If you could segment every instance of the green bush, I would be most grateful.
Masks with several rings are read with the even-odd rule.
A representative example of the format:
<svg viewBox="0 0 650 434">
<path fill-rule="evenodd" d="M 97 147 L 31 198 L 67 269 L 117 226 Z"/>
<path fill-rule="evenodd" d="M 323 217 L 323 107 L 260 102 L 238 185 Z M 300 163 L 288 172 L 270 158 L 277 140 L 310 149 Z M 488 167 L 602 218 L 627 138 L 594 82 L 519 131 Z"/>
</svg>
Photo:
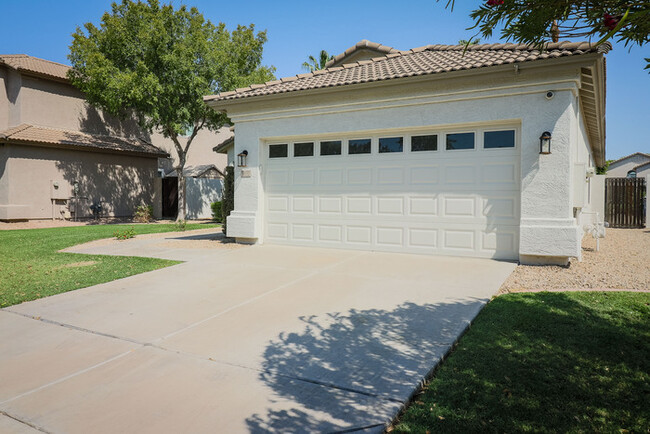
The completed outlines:
<svg viewBox="0 0 650 434">
<path fill-rule="evenodd" d="M 177 220 L 175 223 L 175 227 L 176 231 L 180 231 L 182 232 L 186 230 L 187 223 L 186 220 Z"/>
<path fill-rule="evenodd" d="M 224 184 L 222 198 L 222 215 L 223 231 L 227 236 L 227 218 L 234 209 L 234 167 L 227 165 L 225 173 Z"/>
<path fill-rule="evenodd" d="M 220 201 L 216 201 L 211 203 L 212 216 L 213 220 L 217 222 L 221 222 L 222 220 L 222 202 Z"/>
<path fill-rule="evenodd" d="M 153 206 L 149 205 L 141 205 L 136 208 L 134 215 L 134 221 L 141 223 L 147 223 L 153 220 Z"/>
<path fill-rule="evenodd" d="M 135 231 L 133 227 L 128 228 L 130 229 L 126 229 L 122 231 L 115 231 L 113 235 L 116 239 L 120 240 L 124 240 L 128 239 L 133 238 L 136 236 Z"/>
</svg>

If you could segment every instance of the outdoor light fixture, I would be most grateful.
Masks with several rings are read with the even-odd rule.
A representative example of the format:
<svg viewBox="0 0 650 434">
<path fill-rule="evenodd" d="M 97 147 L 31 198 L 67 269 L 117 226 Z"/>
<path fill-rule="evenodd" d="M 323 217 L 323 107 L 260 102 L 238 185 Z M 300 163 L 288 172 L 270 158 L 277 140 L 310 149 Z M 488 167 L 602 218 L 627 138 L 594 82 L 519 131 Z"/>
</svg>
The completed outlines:
<svg viewBox="0 0 650 434">
<path fill-rule="evenodd" d="M 540 136 L 540 154 L 550 154 L 551 152 L 551 133 L 547 131 Z"/>
<path fill-rule="evenodd" d="M 243 151 L 237 155 L 238 159 L 238 166 L 241 167 L 245 167 L 247 166 L 246 161 L 248 153 L 248 152 L 249 151 L 245 150 Z"/>
</svg>

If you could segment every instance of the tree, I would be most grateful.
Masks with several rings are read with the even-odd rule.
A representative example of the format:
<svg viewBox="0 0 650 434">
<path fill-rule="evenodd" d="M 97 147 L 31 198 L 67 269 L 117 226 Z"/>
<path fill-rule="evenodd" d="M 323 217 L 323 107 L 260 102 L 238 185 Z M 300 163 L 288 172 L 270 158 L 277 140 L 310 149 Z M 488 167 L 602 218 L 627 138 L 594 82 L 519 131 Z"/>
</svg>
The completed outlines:
<svg viewBox="0 0 650 434">
<path fill-rule="evenodd" d="M 598 38 L 597 45 L 613 38 L 627 45 L 645 45 L 650 39 L 650 2 L 645 0 L 488 0 L 469 14 L 476 24 L 469 29 L 478 29 L 478 33 L 486 38 L 490 38 L 494 29 L 502 25 L 501 35 L 505 40 L 542 47 L 549 41 L 556 41 L 562 38 Z M 453 9 L 455 0 L 447 0 L 446 7 Z M 650 68 L 650 59 L 646 58 L 646 69 Z"/>
<path fill-rule="evenodd" d="M 303 69 L 313 72 L 317 70 L 325 69 L 325 65 L 334 57 L 330 55 L 325 50 L 321 50 L 317 58 L 310 55 L 307 61 L 302 64 Z"/>
<path fill-rule="evenodd" d="M 124 0 L 120 3 L 113 3 L 111 12 L 104 13 L 99 27 L 87 22 L 83 30 L 78 27 L 73 35 L 69 58 L 72 64 L 69 76 L 71 82 L 83 92 L 90 104 L 121 118 L 135 117 L 142 128 L 149 132 L 158 131 L 173 142 L 180 163 L 176 167 L 179 183 L 178 220 L 185 220 L 185 179 L 183 174 L 187 153 L 198 132 L 203 129 L 216 130 L 228 122 L 226 115 L 209 108 L 203 101 L 203 96 L 274 79 L 274 68 L 261 66 L 263 46 L 267 39 L 265 31 L 255 33 L 254 25 L 238 27 L 230 33 L 222 22 L 215 26 L 196 9 L 182 6 L 176 10 L 171 4 L 160 5 L 158 0 L 139 1 Z M 187 132 L 190 136 L 183 142 L 178 138 Z"/>
</svg>

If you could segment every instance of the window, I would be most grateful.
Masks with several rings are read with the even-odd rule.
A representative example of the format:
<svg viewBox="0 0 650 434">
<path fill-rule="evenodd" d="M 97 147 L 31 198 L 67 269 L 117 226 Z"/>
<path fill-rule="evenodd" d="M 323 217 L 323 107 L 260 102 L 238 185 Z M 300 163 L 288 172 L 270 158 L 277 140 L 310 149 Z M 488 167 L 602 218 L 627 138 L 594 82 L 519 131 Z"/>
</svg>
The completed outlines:
<svg viewBox="0 0 650 434">
<path fill-rule="evenodd" d="M 313 156 L 314 150 L 314 143 L 312 142 L 306 142 L 304 143 L 295 143 L 294 146 L 294 157 L 298 157 Z"/>
<path fill-rule="evenodd" d="M 320 156 L 331 155 L 341 155 L 341 141 L 321 141 L 320 144 Z"/>
<path fill-rule="evenodd" d="M 269 158 L 280 158 L 287 157 L 288 145 L 286 144 L 278 144 L 274 145 L 270 145 L 269 148 Z"/>
<path fill-rule="evenodd" d="M 636 170 L 631 170 L 627 172 L 626 178 L 631 179 L 635 178 L 637 177 L 637 173 Z"/>
<path fill-rule="evenodd" d="M 472 133 L 455 133 L 446 135 L 446 150 L 453 150 L 474 149 L 475 135 L 472 131 Z"/>
<path fill-rule="evenodd" d="M 371 153 L 371 139 L 356 139 L 354 140 L 349 140 L 348 145 L 348 154 L 367 154 Z"/>
<path fill-rule="evenodd" d="M 379 138 L 379 153 L 383 153 L 402 152 L 403 150 L 403 137 L 393 137 L 391 138 Z"/>
<path fill-rule="evenodd" d="M 515 148 L 515 130 L 505 130 L 503 131 L 490 131 L 484 133 L 484 149 L 503 148 Z"/>
<path fill-rule="evenodd" d="M 421 136 L 411 136 L 411 152 L 428 151 L 433 151 L 437 150 L 437 135 L 425 135 Z"/>
</svg>

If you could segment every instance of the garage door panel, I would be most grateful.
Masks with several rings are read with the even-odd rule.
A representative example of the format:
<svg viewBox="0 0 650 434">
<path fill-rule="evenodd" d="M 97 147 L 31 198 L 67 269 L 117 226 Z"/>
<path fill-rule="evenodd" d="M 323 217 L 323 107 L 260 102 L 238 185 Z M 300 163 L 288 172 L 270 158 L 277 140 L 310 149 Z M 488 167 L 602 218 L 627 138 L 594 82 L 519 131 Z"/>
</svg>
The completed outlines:
<svg viewBox="0 0 650 434">
<path fill-rule="evenodd" d="M 520 193 L 519 186 L 519 149 L 478 149 L 463 151 L 447 151 L 443 148 L 430 152 L 410 152 L 407 140 L 403 152 L 377 154 L 375 146 L 371 154 L 345 155 L 346 145 L 343 141 L 344 155 L 303 158 L 277 158 L 265 160 L 265 224 L 264 239 L 272 243 L 323 246 L 354 249 L 431 254 L 441 254 L 510 259 L 518 258 Z"/>
</svg>

